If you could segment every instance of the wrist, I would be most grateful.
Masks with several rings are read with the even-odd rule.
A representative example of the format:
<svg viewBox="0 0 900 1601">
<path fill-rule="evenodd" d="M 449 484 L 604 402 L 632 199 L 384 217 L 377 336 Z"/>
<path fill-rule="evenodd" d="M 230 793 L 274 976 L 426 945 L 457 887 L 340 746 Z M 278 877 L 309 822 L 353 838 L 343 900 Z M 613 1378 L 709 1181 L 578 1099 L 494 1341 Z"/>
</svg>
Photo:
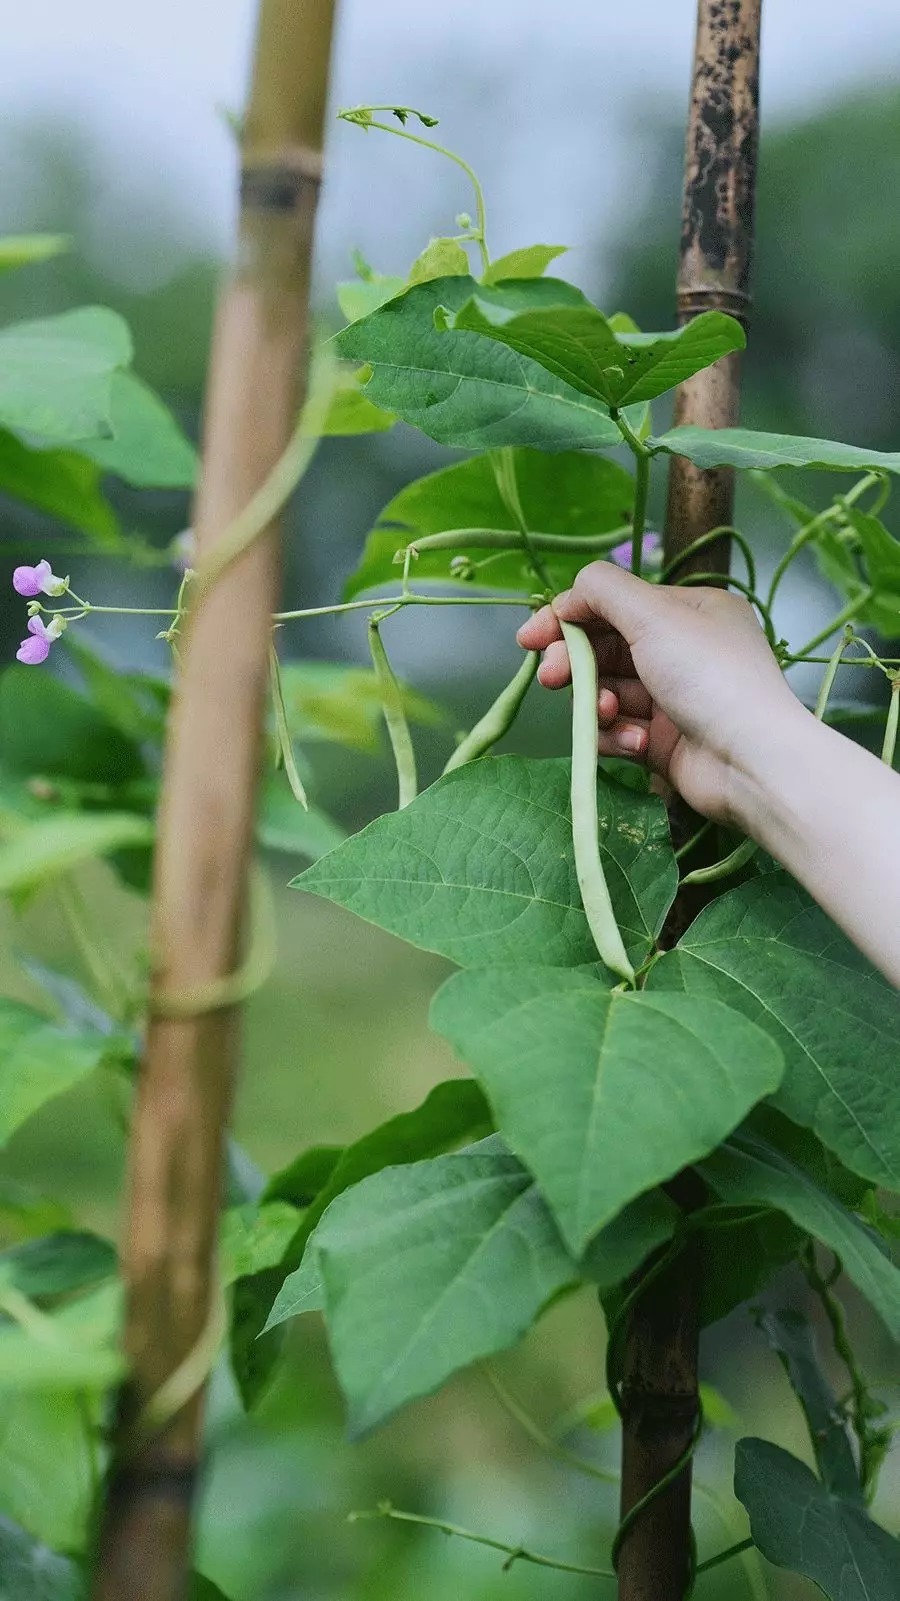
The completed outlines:
<svg viewBox="0 0 900 1601">
<path fill-rule="evenodd" d="M 788 691 L 782 702 L 766 707 L 766 715 L 741 731 L 740 749 L 731 758 L 726 786 L 726 805 L 729 823 L 767 848 L 791 825 L 791 800 L 797 768 L 813 758 L 813 750 L 824 731 L 821 723 Z"/>
</svg>

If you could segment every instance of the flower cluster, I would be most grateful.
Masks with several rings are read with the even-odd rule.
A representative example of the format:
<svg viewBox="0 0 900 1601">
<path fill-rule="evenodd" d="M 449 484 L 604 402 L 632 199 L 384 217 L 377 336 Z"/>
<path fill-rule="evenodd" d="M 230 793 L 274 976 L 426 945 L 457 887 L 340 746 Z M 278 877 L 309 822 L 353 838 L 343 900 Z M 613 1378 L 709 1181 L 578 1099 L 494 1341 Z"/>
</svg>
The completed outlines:
<svg viewBox="0 0 900 1601">
<path fill-rule="evenodd" d="M 39 606 L 28 608 L 35 613 L 29 617 L 27 626 L 29 637 L 22 642 L 16 654 L 18 660 L 28 665 L 38 665 L 47 659 L 52 644 L 64 631 L 67 623 L 61 615 L 53 615 L 48 624 L 37 614 Z M 41 594 L 57 598 L 68 591 L 68 579 L 59 577 L 53 573 L 49 561 L 42 559 L 34 566 L 21 565 L 14 570 L 12 581 L 14 590 L 22 597 L 33 600 Z"/>
</svg>

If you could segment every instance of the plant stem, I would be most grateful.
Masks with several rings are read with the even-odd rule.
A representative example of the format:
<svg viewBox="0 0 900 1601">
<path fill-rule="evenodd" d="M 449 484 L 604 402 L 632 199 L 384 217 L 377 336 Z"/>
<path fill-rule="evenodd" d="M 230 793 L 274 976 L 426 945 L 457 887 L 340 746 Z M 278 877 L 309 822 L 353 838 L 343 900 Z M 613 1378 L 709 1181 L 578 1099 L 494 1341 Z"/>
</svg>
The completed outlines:
<svg viewBox="0 0 900 1601">
<path fill-rule="evenodd" d="M 359 610 L 387 608 L 397 609 L 409 605 L 443 606 L 482 605 L 516 606 L 529 609 L 533 603 L 529 597 L 521 596 L 427 596 L 402 593 L 395 596 L 353 601 L 277 613 L 273 614 L 272 622 L 277 623 Z"/>
<path fill-rule="evenodd" d="M 756 565 L 751 546 L 743 534 L 732 525 L 722 525 L 711 530 L 693 541 L 664 566 L 659 577 L 659 583 L 670 582 L 679 568 L 698 555 L 701 551 L 725 537 L 740 548 L 747 566 L 747 582 L 751 591 L 756 591 L 757 587 Z M 721 582 L 722 577 L 721 573 L 715 573 L 716 581 Z"/>
<path fill-rule="evenodd" d="M 371 617 L 368 624 L 369 645 L 380 693 L 384 718 L 395 761 L 398 779 L 398 809 L 403 809 L 417 797 L 418 786 L 415 753 L 410 730 L 403 703 L 402 691 L 392 670 L 380 633 L 380 617 Z"/>
<path fill-rule="evenodd" d="M 828 624 L 809 640 L 805 644 L 798 653 L 800 657 L 808 655 L 846 624 L 854 620 L 860 611 L 864 609 L 874 595 L 874 588 L 868 587 L 861 594 L 850 601 L 832 618 Z"/>
<path fill-rule="evenodd" d="M 488 453 L 499 494 L 507 510 L 518 524 L 521 544 L 537 578 L 549 591 L 553 587 L 549 574 L 537 551 L 531 537 L 518 489 L 514 452 L 510 446 Z"/>
<path fill-rule="evenodd" d="M 606 966 L 630 985 L 634 985 L 634 971 L 625 949 L 612 906 L 600 856 L 597 802 L 597 711 L 598 685 L 597 664 L 593 646 L 581 628 L 564 621 L 560 624 L 568 650 L 572 676 L 573 698 L 571 786 L 572 834 L 577 878 L 587 921 L 601 959 Z"/>
<path fill-rule="evenodd" d="M 614 1579 L 616 1575 L 612 1570 L 566 1562 L 483 1535 L 446 1521 L 393 1508 L 390 1503 L 384 1502 L 373 1512 L 356 1512 L 350 1514 L 349 1521 L 354 1522 L 370 1518 L 383 1517 L 429 1528 L 504 1553 L 507 1557 L 502 1570 L 507 1571 L 518 1561 L 576 1575 Z"/>
<path fill-rule="evenodd" d="M 535 677 L 540 660 L 539 652 L 529 652 L 513 678 L 482 717 L 459 744 L 443 768 L 444 774 L 483 756 L 507 733 L 519 711 L 529 688 Z"/>
<path fill-rule="evenodd" d="M 713 826 L 711 821 L 707 819 L 697 830 L 675 853 L 675 859 L 679 862 L 687 856 L 696 846 L 709 833 Z"/>
<path fill-rule="evenodd" d="M 750 861 L 758 849 L 756 842 L 751 839 L 745 839 L 728 855 L 716 863 L 696 869 L 681 878 L 681 885 L 704 884 L 715 882 L 738 871 Z"/>
<path fill-rule="evenodd" d="M 652 453 L 634 432 L 618 408 L 610 408 L 610 415 L 618 427 L 623 439 L 631 451 L 635 462 L 635 486 L 631 528 L 631 571 L 638 576 L 642 574 L 643 554 L 643 542 L 649 485 L 649 472 Z"/>
<path fill-rule="evenodd" d="M 753 1538 L 747 1537 L 714 1556 L 698 1563 L 696 1570 L 697 1574 L 709 1571 L 743 1553 L 754 1548 Z"/>
<path fill-rule="evenodd" d="M 476 207 L 476 226 L 470 237 L 478 244 L 484 273 L 489 269 L 490 261 L 486 238 L 486 210 L 482 186 L 473 168 L 460 156 L 446 147 L 421 135 L 409 132 L 405 127 L 377 121 L 370 115 L 374 112 L 399 110 L 421 118 L 421 114 L 410 108 L 398 108 L 388 105 L 349 109 L 338 112 L 339 119 L 350 122 L 365 129 L 375 128 L 442 155 L 458 166 L 470 180 L 474 192 Z"/>
<path fill-rule="evenodd" d="M 898 720 L 900 720 L 900 677 L 894 677 L 891 686 L 891 695 L 881 755 L 881 759 L 888 767 L 893 767 L 898 731 Z"/>
</svg>

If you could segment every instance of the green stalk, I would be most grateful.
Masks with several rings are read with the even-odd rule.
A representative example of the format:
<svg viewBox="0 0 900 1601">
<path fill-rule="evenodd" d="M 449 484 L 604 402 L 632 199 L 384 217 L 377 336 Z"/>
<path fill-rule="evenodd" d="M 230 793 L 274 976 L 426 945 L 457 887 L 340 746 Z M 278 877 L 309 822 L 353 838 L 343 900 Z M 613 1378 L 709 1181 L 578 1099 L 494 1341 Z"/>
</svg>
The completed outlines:
<svg viewBox="0 0 900 1601">
<path fill-rule="evenodd" d="M 520 543 L 524 549 L 536 577 L 549 591 L 553 586 L 549 574 L 533 543 L 519 493 L 516 473 L 515 456 L 511 447 L 503 447 L 488 454 L 499 494 L 507 510 L 519 526 Z"/>
<path fill-rule="evenodd" d="M 571 790 L 572 827 L 576 872 L 586 918 L 599 954 L 604 964 L 631 986 L 634 982 L 634 971 L 626 952 L 612 906 L 600 856 L 597 802 L 597 714 L 598 680 L 596 659 L 592 645 L 581 628 L 567 622 L 560 623 L 568 650 L 572 673 L 573 695 Z"/>
<path fill-rule="evenodd" d="M 403 809 L 415 799 L 418 792 L 415 752 L 403 703 L 402 691 L 390 665 L 380 633 L 380 617 L 371 617 L 368 624 L 369 646 L 381 696 L 383 713 L 396 765 L 398 780 L 398 809 Z"/>
<path fill-rule="evenodd" d="M 508 731 L 516 717 L 536 673 L 540 659 L 539 652 L 529 652 L 513 678 L 482 717 L 460 743 L 447 762 L 443 770 L 445 774 L 486 754 Z"/>
<path fill-rule="evenodd" d="M 631 571 L 638 576 L 642 575 L 643 542 L 649 485 L 649 470 L 652 453 L 634 432 L 616 407 L 610 407 L 610 414 L 635 459 L 635 489 L 631 527 Z"/>
<path fill-rule="evenodd" d="M 854 636 L 853 626 L 848 624 L 845 628 L 840 641 L 829 659 L 827 668 L 822 679 L 814 711 L 814 716 L 819 722 L 823 720 L 834 681 L 844 653 Z"/>
<path fill-rule="evenodd" d="M 881 759 L 886 765 L 893 767 L 900 716 L 900 678 L 894 677 L 891 684 L 891 695 L 889 709 L 886 724 Z"/>
<path fill-rule="evenodd" d="M 712 529 L 694 540 L 674 557 L 664 566 L 659 576 L 659 583 L 669 583 L 680 568 L 702 550 L 726 536 L 741 549 L 747 568 L 747 582 L 751 590 L 755 592 L 757 588 L 757 578 L 755 560 L 748 540 L 738 529 L 731 525 L 724 524 Z M 720 573 L 713 575 L 719 583 L 724 575 Z"/>
</svg>

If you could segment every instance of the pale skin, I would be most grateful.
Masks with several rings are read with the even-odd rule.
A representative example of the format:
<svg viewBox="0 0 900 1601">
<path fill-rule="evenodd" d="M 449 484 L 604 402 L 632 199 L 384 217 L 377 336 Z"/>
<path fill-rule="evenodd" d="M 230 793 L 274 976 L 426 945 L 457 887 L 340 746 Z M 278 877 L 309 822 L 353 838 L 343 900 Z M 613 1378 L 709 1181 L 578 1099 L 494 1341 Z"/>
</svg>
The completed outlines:
<svg viewBox="0 0 900 1601">
<path fill-rule="evenodd" d="M 900 986 L 900 779 L 875 757 L 814 718 L 788 687 L 749 603 L 715 588 L 660 588 L 600 560 L 581 569 L 573 586 L 518 629 L 521 646 L 544 652 L 538 680 L 549 689 L 561 689 L 571 680 L 559 619 L 583 626 L 594 646 L 599 669 L 598 753 L 643 762 L 702 815 L 737 828 L 775 856 L 893 984 Z"/>
</svg>

